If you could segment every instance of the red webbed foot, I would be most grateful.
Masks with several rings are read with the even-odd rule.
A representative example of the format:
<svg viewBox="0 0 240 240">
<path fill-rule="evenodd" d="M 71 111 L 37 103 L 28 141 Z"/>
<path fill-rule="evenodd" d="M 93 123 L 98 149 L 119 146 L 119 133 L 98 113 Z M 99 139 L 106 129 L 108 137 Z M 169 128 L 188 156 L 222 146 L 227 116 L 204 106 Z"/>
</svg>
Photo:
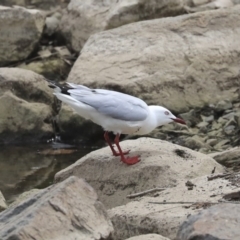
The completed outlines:
<svg viewBox="0 0 240 240">
<path fill-rule="evenodd" d="M 140 157 L 139 156 L 136 156 L 132 157 L 122 158 L 121 161 L 128 165 L 133 165 L 139 162 L 140 162 Z"/>
</svg>

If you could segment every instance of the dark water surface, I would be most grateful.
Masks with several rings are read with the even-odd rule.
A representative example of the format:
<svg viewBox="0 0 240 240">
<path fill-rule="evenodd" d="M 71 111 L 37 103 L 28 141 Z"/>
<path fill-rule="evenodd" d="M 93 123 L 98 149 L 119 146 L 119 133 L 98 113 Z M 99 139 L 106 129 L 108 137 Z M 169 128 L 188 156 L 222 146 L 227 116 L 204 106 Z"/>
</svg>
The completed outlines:
<svg viewBox="0 0 240 240">
<path fill-rule="evenodd" d="M 34 188 L 44 188 L 52 184 L 55 173 L 67 167 L 88 153 L 100 147 L 93 148 L 91 147 L 82 147 L 74 148 L 70 145 L 54 144 L 47 144 L 43 145 L 14 146 L 0 146 L 0 189 L 8 203 L 10 203 L 20 194 Z"/>
</svg>

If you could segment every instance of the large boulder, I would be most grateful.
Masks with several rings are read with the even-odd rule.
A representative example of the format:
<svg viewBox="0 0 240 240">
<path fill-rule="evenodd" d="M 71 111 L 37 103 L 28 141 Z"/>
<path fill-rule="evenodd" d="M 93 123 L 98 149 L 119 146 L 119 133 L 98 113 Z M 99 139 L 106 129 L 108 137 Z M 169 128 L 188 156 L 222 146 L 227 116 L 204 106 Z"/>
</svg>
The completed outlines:
<svg viewBox="0 0 240 240">
<path fill-rule="evenodd" d="M 217 205 L 203 211 L 196 215 L 191 216 L 187 221 L 183 223 L 177 235 L 177 240 L 190 240 L 194 239 L 201 240 L 215 240 L 230 239 L 235 240 L 240 239 L 240 230 L 239 226 L 240 218 L 239 213 L 240 209 L 240 205 L 232 203 L 232 204 L 227 203 L 223 204 Z"/>
<path fill-rule="evenodd" d="M 146 19 L 151 19 L 170 16 L 174 16 L 185 12 L 182 0 L 155 1 L 143 0 L 137 0 L 133 1 L 125 0 L 98 1 L 94 0 L 71 0 L 62 19 L 61 28 L 64 35 L 73 50 L 80 51 L 91 34 L 108 29 L 118 27 L 122 25 Z"/>
<path fill-rule="evenodd" d="M 53 135 L 52 120 L 52 112 L 51 105 L 53 102 L 53 95 L 47 84 L 46 80 L 41 76 L 31 71 L 14 68 L 0 68 L 0 110 L 1 114 L 0 127 L 0 143 L 4 143 L 24 141 L 38 141 L 42 139 L 47 139 Z"/>
<path fill-rule="evenodd" d="M 149 233 L 155 233 L 172 239 L 176 239 L 176 235 L 181 225 L 189 216 L 194 215 L 203 209 L 208 208 L 213 205 L 217 205 L 222 201 L 233 201 L 237 200 L 233 198 L 232 199 L 228 196 L 239 196 L 240 188 L 235 186 L 235 184 L 224 178 L 217 178 L 218 174 L 200 177 L 186 181 L 187 180 L 181 180 L 178 185 L 172 188 L 169 188 L 161 192 L 156 192 L 147 197 L 145 193 L 145 197 L 136 197 L 135 200 L 125 205 L 114 208 L 108 211 L 115 229 L 113 240 L 120 240 L 129 237 Z M 194 221 L 189 221 L 187 229 L 182 227 L 184 233 L 188 233 L 189 238 L 185 238 L 180 234 L 178 240 L 195 239 L 191 233 L 196 233 L 200 231 L 203 233 L 214 232 L 214 228 L 213 223 L 210 230 L 207 226 L 213 221 L 215 215 L 218 219 L 216 235 L 221 236 L 221 232 L 220 229 L 225 229 L 224 232 L 231 232 L 232 227 L 236 228 L 239 221 L 238 212 L 239 207 L 235 209 L 235 213 L 231 218 L 232 210 L 231 210 L 228 216 L 226 208 L 226 214 L 217 217 L 217 214 L 206 215 L 202 222 L 198 221 L 194 224 Z M 231 228 L 229 231 L 227 226 L 222 223 L 227 219 L 233 220 L 237 220 L 231 223 Z M 227 237 L 218 239 L 239 239 L 237 238 L 228 238 Z M 204 219 L 208 219 L 205 224 Z M 188 231 L 188 229 L 193 229 L 193 231 Z M 209 238 L 199 238 L 204 240 Z"/>
<path fill-rule="evenodd" d="M 3 240 L 17 239 L 26 240 L 33 235 L 35 239 L 67 240 L 72 240 L 76 239 L 83 240 L 100 240 L 108 239 L 113 229 L 112 224 L 102 203 L 98 201 L 97 195 L 91 186 L 90 186 L 84 181 L 75 177 L 72 177 L 59 184 L 56 184 L 40 191 L 18 205 L 9 208 L 0 214 L 0 239 Z"/>
<path fill-rule="evenodd" d="M 78 59 L 69 74 L 68 81 L 95 87 L 109 88 L 122 91 L 144 99 L 150 104 L 157 104 L 162 105 L 176 112 L 186 112 L 195 107 L 201 107 L 227 99 L 232 102 L 238 99 L 239 77 L 240 47 L 238 43 L 240 31 L 240 5 L 228 9 L 209 11 L 186 15 L 134 23 L 111 30 L 92 35 L 84 46 Z"/>
<path fill-rule="evenodd" d="M 7 64 L 25 59 L 31 54 L 36 47 L 41 37 L 43 30 L 45 22 L 45 15 L 41 11 L 37 10 L 31 10 L 20 7 L 6 7 L 0 6 L 0 27 L 1 31 L 0 38 L 0 66 L 6 66 Z"/>
<path fill-rule="evenodd" d="M 114 157 L 109 147 L 94 151 L 82 158 L 72 165 L 65 169 L 59 172 L 55 176 L 55 181 L 59 182 L 67 178 L 72 175 L 84 178 L 97 192 L 101 201 L 109 208 L 127 203 L 131 199 L 126 199 L 127 195 L 132 193 L 142 191 L 156 187 L 170 187 L 174 186 L 182 179 L 189 179 L 209 174 L 216 166 L 216 172 L 224 172 L 223 167 L 206 155 L 188 149 L 168 142 L 149 138 L 140 138 L 136 140 L 121 141 L 121 145 L 124 150 L 131 149 L 131 155 L 140 155 L 142 160 L 135 165 L 129 166 L 121 162 L 119 157 Z"/>
</svg>

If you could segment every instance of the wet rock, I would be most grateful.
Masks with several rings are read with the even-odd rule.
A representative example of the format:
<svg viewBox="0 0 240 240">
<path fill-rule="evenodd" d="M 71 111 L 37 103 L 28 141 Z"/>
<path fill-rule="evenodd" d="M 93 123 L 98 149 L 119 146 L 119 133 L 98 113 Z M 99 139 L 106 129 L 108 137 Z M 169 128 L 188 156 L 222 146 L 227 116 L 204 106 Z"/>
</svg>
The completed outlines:
<svg viewBox="0 0 240 240">
<path fill-rule="evenodd" d="M 61 23 L 61 29 L 72 49 L 78 52 L 80 51 L 90 35 L 94 34 L 94 33 L 113 28 L 126 24 L 143 20 L 177 15 L 186 12 L 183 8 L 183 1 L 178 0 L 160 1 L 151 1 L 145 0 L 127 1 L 125 0 L 99 1 L 71 0 L 70 4 L 68 5 L 67 10 L 64 14 Z"/>
<path fill-rule="evenodd" d="M 48 87 L 46 80 L 42 76 L 30 71 L 14 68 L 0 68 L 0 111 L 2 115 L 0 126 L 0 143 L 21 142 L 32 140 L 32 142 L 50 138 L 53 134 L 52 121 L 51 123 L 52 115 L 51 105 L 53 101 L 53 96 L 51 91 Z"/>
<path fill-rule="evenodd" d="M 163 191 L 159 192 L 159 196 L 153 197 L 148 197 L 146 196 L 135 198 L 135 200 L 123 206 L 116 207 L 108 211 L 112 221 L 115 231 L 113 238 L 114 240 L 123 239 L 145 233 L 156 233 L 174 240 L 181 224 L 186 220 L 189 215 L 193 215 L 205 208 L 208 208 L 220 201 L 224 201 L 224 196 L 230 193 L 239 192 L 240 188 L 236 188 L 236 186 L 229 181 L 223 178 L 216 178 L 210 181 L 208 179 L 206 175 L 198 178 L 191 179 L 191 183 L 195 186 L 190 190 L 186 184 L 186 180 L 182 180 L 175 187 L 169 188 Z M 213 218 L 209 218 L 210 221 Z"/>
<path fill-rule="evenodd" d="M 240 99 L 236 91 L 239 87 L 238 77 L 240 57 L 240 45 L 238 45 L 240 24 L 239 5 L 232 8 L 215 11 L 209 11 L 175 17 L 138 22 L 92 35 L 84 46 L 78 59 L 74 65 L 68 77 L 69 82 L 79 83 L 94 87 L 110 88 L 128 93 L 146 100 L 148 104 L 162 105 L 177 113 L 186 112 L 193 108 L 201 108 L 209 104 L 218 104 L 218 109 L 226 109 L 233 106 L 230 102 Z M 218 102 L 229 98 L 230 103 L 224 102 L 223 106 Z M 214 44 L 220 39 L 225 39 L 218 45 Z M 210 74 L 215 81 L 209 81 Z M 199 39 L 199 34 L 207 37 Z M 214 88 L 215 98 L 211 97 Z M 232 54 L 238 56 L 232 60 Z"/>
<path fill-rule="evenodd" d="M 1 191 L 0 192 L 0 212 L 6 209 L 7 207 L 6 201 Z"/>
<path fill-rule="evenodd" d="M 125 240 L 169 240 L 169 238 L 166 238 L 160 235 L 156 234 L 147 234 L 143 235 L 139 235 L 134 237 L 128 238 Z"/>
<path fill-rule="evenodd" d="M 232 107 L 232 103 L 230 101 L 226 100 L 222 100 L 220 101 L 216 104 L 216 108 L 215 110 L 219 112 L 229 109 L 233 108 Z"/>
<path fill-rule="evenodd" d="M 124 204 L 130 201 L 126 196 L 132 193 L 142 191 L 156 187 L 172 187 L 181 179 L 189 179 L 211 173 L 212 169 L 216 166 L 216 172 L 222 172 L 223 168 L 212 159 L 205 155 L 177 145 L 164 141 L 148 138 L 140 138 L 136 140 L 121 141 L 121 145 L 124 150 L 131 149 L 130 156 L 141 155 L 141 162 L 132 166 L 128 166 L 120 161 L 120 157 L 114 157 L 109 147 L 94 151 L 79 160 L 74 164 L 59 172 L 55 176 L 55 181 L 59 182 L 73 175 L 85 178 L 97 191 L 100 199 L 108 208 Z"/>
<path fill-rule="evenodd" d="M 66 239 L 70 240 L 77 239 L 84 239 L 88 240 L 92 239 L 96 240 L 105 239 L 109 239 L 110 235 L 113 230 L 112 224 L 102 203 L 98 201 L 97 195 L 91 186 L 81 179 L 74 177 L 70 177 L 60 184 L 56 184 L 49 187 L 32 196 L 15 207 L 9 208 L 0 214 L 0 221 L 1 225 L 0 230 L 0 239 L 7 240 L 15 238 L 23 240 L 28 238 L 33 235 L 35 239 Z"/>
<path fill-rule="evenodd" d="M 35 49 L 40 40 L 45 22 L 45 15 L 41 11 L 37 10 L 29 10 L 24 8 L 18 7 L 6 7 L 0 6 L 0 16 L 1 14 L 0 23 L 0 27 L 1 31 L 0 38 L 0 66 L 4 66 L 8 65 L 13 62 L 19 61 L 27 58 Z"/>
<path fill-rule="evenodd" d="M 239 214 L 240 208 L 240 204 L 218 204 L 200 212 L 199 214 L 191 216 L 181 226 L 179 231 L 177 235 L 177 240 L 188 240 L 193 239 L 204 240 L 208 240 L 215 239 L 213 240 L 232 239 L 236 240 L 240 238 L 240 231 L 239 227 L 240 218 Z"/>
</svg>

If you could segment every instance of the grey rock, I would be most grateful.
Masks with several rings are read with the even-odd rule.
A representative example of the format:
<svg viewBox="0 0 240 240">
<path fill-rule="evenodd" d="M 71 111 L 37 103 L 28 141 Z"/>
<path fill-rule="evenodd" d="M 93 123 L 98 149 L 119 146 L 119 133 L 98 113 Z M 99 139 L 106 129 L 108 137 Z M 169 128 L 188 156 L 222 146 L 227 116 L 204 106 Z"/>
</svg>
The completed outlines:
<svg viewBox="0 0 240 240">
<path fill-rule="evenodd" d="M 145 235 L 140 235 L 125 239 L 126 240 L 170 240 L 170 239 L 157 234 L 143 234 Z"/>
<path fill-rule="evenodd" d="M 95 139 L 103 138 L 103 128 L 81 117 L 75 112 L 69 106 L 63 103 L 57 119 L 57 123 L 59 128 L 62 139 L 73 141 L 74 140 L 78 141 L 79 140 L 91 141 L 91 144 L 94 144 Z"/>
<path fill-rule="evenodd" d="M 218 162 L 223 165 L 228 167 L 232 167 L 236 166 L 240 164 L 240 147 L 237 147 L 221 152 L 214 153 L 208 154 L 212 157 Z"/>
<path fill-rule="evenodd" d="M 186 183 L 187 180 L 181 180 L 175 187 L 167 188 L 166 190 L 159 192 L 159 195 L 155 197 L 150 196 L 138 197 L 133 201 L 125 205 L 108 210 L 110 216 L 114 226 L 115 231 L 113 236 L 113 240 L 124 239 L 128 237 L 139 235 L 143 233 L 156 233 L 171 239 L 175 239 L 180 226 L 186 220 L 189 215 L 194 215 L 203 209 L 211 206 L 211 204 L 224 200 L 226 195 L 233 193 L 239 194 L 240 188 L 237 188 L 227 180 L 222 178 L 217 178 L 209 182 L 206 176 L 196 178 L 190 180 L 194 187 L 190 190 Z M 235 222 L 236 231 L 239 231 L 238 226 L 239 222 Z M 227 224 L 221 226 L 227 228 Z M 235 215 L 239 214 L 236 210 Z M 226 221 L 226 219 L 222 219 L 222 221 Z M 213 220 L 210 217 L 209 221 Z"/>
<path fill-rule="evenodd" d="M 212 115 L 208 116 L 202 116 L 203 120 L 206 122 L 210 122 L 214 121 L 214 116 Z"/>
<path fill-rule="evenodd" d="M 217 144 L 215 146 L 216 149 L 221 149 L 226 148 L 226 145 L 231 141 L 228 139 L 224 139 L 222 140 Z"/>
<path fill-rule="evenodd" d="M 198 124 L 197 125 L 198 128 L 206 127 L 210 124 L 207 122 L 201 122 Z"/>
<path fill-rule="evenodd" d="M 205 240 L 218 240 L 227 239 L 236 240 L 240 239 L 240 230 L 239 225 L 240 219 L 240 215 L 238 214 L 240 210 L 240 204 L 218 204 L 200 212 L 199 214 L 191 216 L 181 226 L 177 235 L 177 240 L 188 240 L 192 239 Z"/>
<path fill-rule="evenodd" d="M 218 139 L 208 139 L 206 142 L 208 145 L 213 146 L 217 144 L 218 143 Z"/>
<path fill-rule="evenodd" d="M 25 59 L 32 53 L 38 43 L 40 39 L 42 34 L 45 21 L 45 14 L 38 10 L 29 10 L 24 8 L 18 7 L 12 7 L 14 8 L 0 6 L 0 16 L 1 14 L 0 23 L 0 27 L 1 31 L 0 38 L 0 66 L 6 66 L 7 64 Z"/>
<path fill-rule="evenodd" d="M 216 106 L 215 110 L 219 112 L 229 109 L 231 109 L 233 107 L 232 103 L 228 100 L 223 100 L 219 101 L 216 105 Z"/>
<path fill-rule="evenodd" d="M 24 141 L 38 141 L 42 139 L 47 139 L 53 135 L 52 120 L 52 112 L 51 105 L 53 102 L 53 95 L 44 77 L 31 71 L 15 68 L 0 68 L 0 110 L 1 114 L 0 129 L 0 142 L 4 143 Z"/>
<path fill-rule="evenodd" d="M 140 138 L 136 140 L 129 140 L 121 142 L 122 150 L 131 150 L 129 156 L 141 155 L 141 161 L 134 166 L 130 167 L 120 161 L 120 157 L 114 157 L 109 147 L 94 151 L 82 158 L 72 165 L 56 174 L 55 179 L 56 182 L 62 181 L 72 175 L 84 177 L 96 190 L 101 201 L 109 208 L 121 205 L 131 200 L 125 197 L 129 194 L 142 191 L 156 187 L 169 187 L 173 186 L 182 179 L 190 179 L 199 176 L 205 175 L 211 172 L 216 165 L 216 172 L 220 172 L 224 169 L 212 159 L 205 155 L 181 146 L 160 140 L 148 138 Z"/>
<path fill-rule="evenodd" d="M 57 12 L 53 14 L 53 15 L 46 18 L 45 25 L 44 33 L 48 35 L 48 36 L 52 36 L 53 34 L 58 32 L 59 31 L 59 27 L 61 19 L 62 16 L 60 12 Z"/>
<path fill-rule="evenodd" d="M 190 148 L 190 149 L 194 149 L 193 150 L 202 148 L 207 144 L 205 144 L 203 139 L 200 137 L 196 135 L 195 136 L 186 138 L 185 141 L 184 145 Z"/>
<path fill-rule="evenodd" d="M 34 236 L 35 239 L 44 239 L 73 240 L 77 239 L 82 240 L 92 240 L 109 239 L 110 235 L 113 231 L 113 226 L 102 203 L 98 201 L 97 195 L 91 186 L 87 184 L 84 180 L 75 177 L 71 177 L 59 184 L 55 184 L 47 188 L 42 190 L 19 204 L 19 205 L 9 208 L 0 214 L 0 239 L 3 240 L 17 239 L 24 240 L 28 240 L 30 236 Z"/>
<path fill-rule="evenodd" d="M 231 102 L 239 99 L 238 93 L 234 92 L 239 86 L 238 76 L 240 57 L 240 45 L 238 44 L 240 28 L 240 5 L 232 8 L 215 11 L 209 11 L 186 15 L 138 22 L 92 35 L 84 46 L 68 77 L 68 81 L 94 87 L 115 89 L 141 98 L 151 104 L 163 105 L 176 113 L 187 112 L 194 108 L 201 108 L 210 103 L 215 104 L 222 100 L 227 99 Z M 223 109 L 231 107 L 231 103 L 223 105 Z M 225 39 L 218 45 L 214 44 L 220 39 Z M 215 80 L 209 82 L 209 74 Z M 223 56 L 218 54 L 224 48 Z M 234 61 L 230 57 L 233 53 L 235 57 Z M 206 36 L 200 39 L 199 35 Z M 224 85 L 229 87 L 220 87 Z M 214 99 L 212 94 L 214 90 Z"/>
<path fill-rule="evenodd" d="M 50 10 L 60 7 L 58 6 L 65 7 L 70 0 L 1 0 L 1 5 L 8 6 L 16 5 L 28 8 L 42 9 L 46 10 Z"/>
<path fill-rule="evenodd" d="M 123 0 L 99 1 L 71 0 L 63 16 L 61 23 L 61 30 L 72 49 L 78 52 L 81 50 L 85 43 L 92 34 L 127 24 L 138 21 L 178 15 L 185 12 L 184 5 L 182 0 L 155 1 L 143 0 L 137 0 L 133 1 Z"/>
<path fill-rule="evenodd" d="M 236 127 L 233 125 L 229 125 L 225 127 L 224 126 L 224 131 L 226 135 L 232 135 L 235 131 Z"/>
<path fill-rule="evenodd" d="M 7 207 L 6 201 L 1 191 L 0 192 L 0 212 L 6 209 Z"/>
</svg>

